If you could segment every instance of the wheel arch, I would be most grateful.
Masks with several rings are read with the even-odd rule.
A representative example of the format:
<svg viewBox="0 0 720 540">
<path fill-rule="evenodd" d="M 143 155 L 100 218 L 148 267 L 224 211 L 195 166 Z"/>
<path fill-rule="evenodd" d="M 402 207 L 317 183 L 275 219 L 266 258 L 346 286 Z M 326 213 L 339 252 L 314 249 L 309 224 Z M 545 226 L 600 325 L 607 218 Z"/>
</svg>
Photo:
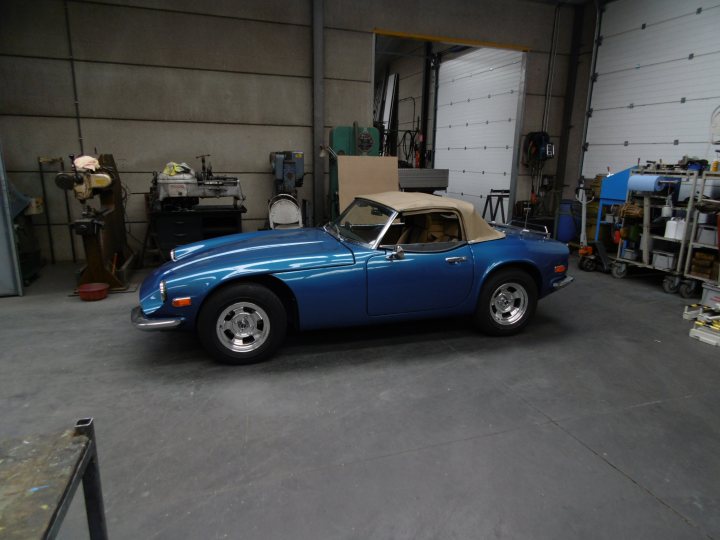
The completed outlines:
<svg viewBox="0 0 720 540">
<path fill-rule="evenodd" d="M 295 330 L 299 328 L 299 311 L 295 295 L 291 288 L 284 282 L 280 279 L 272 275 L 266 274 L 261 275 L 242 276 L 228 280 L 215 287 L 206 295 L 198 309 L 198 317 L 196 317 L 196 325 L 199 318 L 199 314 L 210 297 L 220 292 L 228 287 L 241 283 L 252 283 L 264 286 L 276 294 L 283 304 L 286 312 L 289 326 Z"/>
<path fill-rule="evenodd" d="M 527 273 L 531 276 L 537 287 L 538 296 L 542 296 L 542 275 L 538 267 L 529 261 L 508 261 L 496 265 L 486 272 L 483 278 L 483 287 L 489 278 L 501 271 L 504 271 L 510 269 L 516 269 L 521 270 Z M 482 293 L 482 285 L 481 287 L 478 296 Z"/>
</svg>

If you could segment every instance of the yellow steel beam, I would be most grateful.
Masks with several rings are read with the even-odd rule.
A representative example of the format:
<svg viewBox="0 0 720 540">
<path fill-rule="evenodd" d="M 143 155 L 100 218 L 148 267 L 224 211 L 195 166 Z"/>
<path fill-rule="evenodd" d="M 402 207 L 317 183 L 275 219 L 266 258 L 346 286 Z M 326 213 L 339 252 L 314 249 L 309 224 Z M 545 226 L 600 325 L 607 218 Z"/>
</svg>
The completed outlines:
<svg viewBox="0 0 720 540">
<path fill-rule="evenodd" d="M 462 38 L 454 38 L 442 36 L 409 33 L 390 30 L 385 29 L 375 28 L 374 33 L 380 35 L 408 39 L 423 41 L 438 42 L 476 47 L 484 47 L 522 51 L 527 52 L 531 50 L 529 47 L 515 44 L 509 44 Z"/>
</svg>

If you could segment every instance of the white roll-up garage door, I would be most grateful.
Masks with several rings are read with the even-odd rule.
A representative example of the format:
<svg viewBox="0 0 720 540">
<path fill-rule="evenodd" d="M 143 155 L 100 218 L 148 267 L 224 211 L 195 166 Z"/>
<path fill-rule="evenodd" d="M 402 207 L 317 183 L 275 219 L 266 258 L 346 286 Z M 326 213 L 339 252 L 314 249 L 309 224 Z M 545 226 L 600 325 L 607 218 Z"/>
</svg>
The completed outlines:
<svg viewBox="0 0 720 540">
<path fill-rule="evenodd" d="M 686 155 L 709 159 L 715 159 L 714 147 L 710 144 L 710 117 L 720 103 L 720 5 L 719 0 L 691 2 L 672 0 L 618 0 L 607 4 L 602 19 L 596 69 L 597 79 L 593 88 L 591 110 L 586 141 L 588 146 L 583 165 L 583 176 L 590 177 L 609 171 L 614 172 L 650 160 L 677 161 Z"/>
<path fill-rule="evenodd" d="M 517 137 L 517 120 L 521 110 L 525 67 L 525 58 L 522 52 L 484 48 L 470 51 L 456 58 L 442 61 L 439 71 L 437 100 L 434 167 L 450 169 L 448 195 L 472 202 L 480 212 L 491 189 L 511 189 Z M 504 214 L 508 216 L 507 205 Z"/>
</svg>

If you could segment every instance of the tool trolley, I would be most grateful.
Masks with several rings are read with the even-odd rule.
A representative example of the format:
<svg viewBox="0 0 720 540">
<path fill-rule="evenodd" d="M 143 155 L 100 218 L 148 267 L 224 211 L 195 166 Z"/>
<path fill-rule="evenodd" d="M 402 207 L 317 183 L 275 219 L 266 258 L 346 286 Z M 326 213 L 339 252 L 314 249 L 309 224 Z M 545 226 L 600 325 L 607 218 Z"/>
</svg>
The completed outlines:
<svg viewBox="0 0 720 540">
<path fill-rule="evenodd" d="M 618 279 L 626 277 L 629 267 L 644 268 L 666 273 L 662 288 L 669 293 L 679 292 L 684 296 L 693 294 L 692 285 L 684 277 L 685 263 L 691 236 L 690 230 L 694 216 L 695 195 L 698 182 L 699 172 L 695 170 L 688 170 L 653 165 L 632 170 L 631 175 L 663 176 L 662 182 L 672 189 L 673 193 L 690 193 L 687 202 L 678 201 L 668 205 L 669 195 L 654 191 L 640 191 L 628 189 L 625 205 L 627 209 L 642 207 L 641 215 L 624 214 L 619 223 L 620 229 L 631 230 L 639 225 L 640 233 L 619 241 L 616 258 L 611 267 L 611 274 Z M 670 216 L 665 213 L 664 217 L 685 218 L 685 226 L 681 234 L 671 237 L 652 233 L 653 220 L 663 216 L 663 208 L 667 212 L 669 207 Z"/>
</svg>

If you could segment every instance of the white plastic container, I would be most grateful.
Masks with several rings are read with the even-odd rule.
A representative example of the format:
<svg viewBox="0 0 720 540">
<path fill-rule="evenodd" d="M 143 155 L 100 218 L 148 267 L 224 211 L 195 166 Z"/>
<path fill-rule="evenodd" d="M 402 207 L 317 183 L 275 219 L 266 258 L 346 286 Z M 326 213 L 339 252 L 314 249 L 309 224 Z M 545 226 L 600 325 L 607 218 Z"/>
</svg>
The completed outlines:
<svg viewBox="0 0 720 540">
<path fill-rule="evenodd" d="M 677 239 L 680 240 L 684 237 L 686 229 L 686 221 L 683 219 L 678 219 L 674 218 L 667 221 L 664 236 L 667 238 Z"/>
<path fill-rule="evenodd" d="M 672 219 L 671 219 L 666 222 L 666 225 L 664 235 L 665 238 L 674 238 L 677 228 L 677 221 Z"/>
</svg>

